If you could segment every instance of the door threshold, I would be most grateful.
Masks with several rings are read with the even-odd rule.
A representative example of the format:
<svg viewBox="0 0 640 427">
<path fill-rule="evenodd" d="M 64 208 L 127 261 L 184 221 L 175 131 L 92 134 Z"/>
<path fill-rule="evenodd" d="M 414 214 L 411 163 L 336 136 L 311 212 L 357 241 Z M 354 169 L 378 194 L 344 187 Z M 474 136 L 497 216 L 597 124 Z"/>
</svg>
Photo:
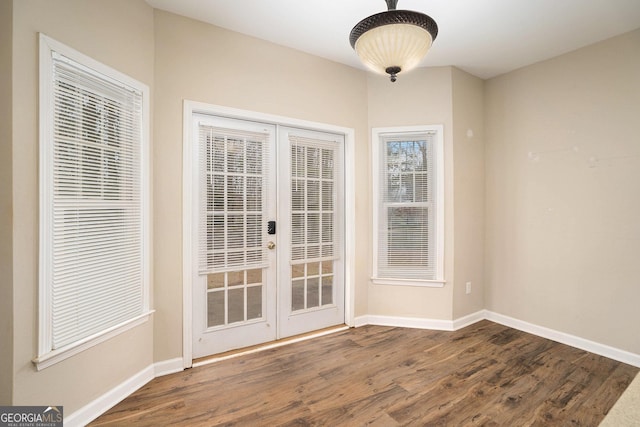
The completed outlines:
<svg viewBox="0 0 640 427">
<path fill-rule="evenodd" d="M 226 352 L 194 359 L 192 365 L 193 368 L 218 362 L 245 355 L 256 353 L 262 351 L 279 347 L 286 345 L 303 341 L 342 331 L 348 330 L 350 326 L 344 325 L 340 325 L 322 329 L 320 330 L 298 335 L 271 342 L 229 351 Z"/>
</svg>

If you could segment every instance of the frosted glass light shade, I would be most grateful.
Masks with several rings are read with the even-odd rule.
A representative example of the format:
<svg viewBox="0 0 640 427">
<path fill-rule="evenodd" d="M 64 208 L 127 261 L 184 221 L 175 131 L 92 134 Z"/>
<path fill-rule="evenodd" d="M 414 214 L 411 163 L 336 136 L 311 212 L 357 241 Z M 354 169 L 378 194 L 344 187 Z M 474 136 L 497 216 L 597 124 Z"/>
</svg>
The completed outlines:
<svg viewBox="0 0 640 427">
<path fill-rule="evenodd" d="M 370 69 L 381 74 L 386 74 L 389 67 L 397 67 L 406 72 L 416 67 L 420 61 L 427 53 L 432 44 L 433 38 L 428 31 L 418 26 L 410 24 L 390 24 L 371 29 L 358 38 L 354 48 L 361 61 Z"/>
<path fill-rule="evenodd" d="M 438 33 L 438 26 L 432 18 L 422 13 L 406 10 L 395 10 L 396 0 L 386 0 L 389 7 L 388 11 L 369 16 L 358 23 L 352 30 L 350 34 L 350 43 L 364 64 L 375 72 L 389 74 L 392 82 L 396 81 L 397 74 L 403 71 L 407 71 L 417 66 L 430 48 Z"/>
</svg>

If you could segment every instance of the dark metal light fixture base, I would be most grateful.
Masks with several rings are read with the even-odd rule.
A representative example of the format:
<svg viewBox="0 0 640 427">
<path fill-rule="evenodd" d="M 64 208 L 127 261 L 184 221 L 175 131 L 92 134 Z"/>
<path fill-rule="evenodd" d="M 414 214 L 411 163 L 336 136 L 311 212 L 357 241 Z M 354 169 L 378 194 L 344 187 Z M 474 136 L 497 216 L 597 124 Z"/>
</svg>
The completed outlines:
<svg viewBox="0 0 640 427">
<path fill-rule="evenodd" d="M 397 79 L 397 72 L 398 74 L 401 70 L 401 68 L 397 66 L 393 66 L 391 67 L 387 67 L 384 71 L 390 75 L 390 80 L 391 82 L 395 82 Z"/>
</svg>

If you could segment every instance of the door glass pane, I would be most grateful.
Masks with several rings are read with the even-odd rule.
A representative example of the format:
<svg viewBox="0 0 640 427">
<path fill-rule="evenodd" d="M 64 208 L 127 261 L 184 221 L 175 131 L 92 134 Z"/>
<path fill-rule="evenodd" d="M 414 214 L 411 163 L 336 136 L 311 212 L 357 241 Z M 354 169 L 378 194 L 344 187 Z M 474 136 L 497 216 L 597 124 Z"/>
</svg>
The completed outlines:
<svg viewBox="0 0 640 427">
<path fill-rule="evenodd" d="M 247 320 L 257 319 L 262 317 L 262 292 L 263 288 L 260 284 L 260 286 L 254 286 L 247 288 Z"/>
<path fill-rule="evenodd" d="M 219 288 L 224 287 L 224 280 L 225 276 L 224 273 L 214 273 L 216 274 L 211 274 L 207 275 L 207 288 L 210 289 Z"/>
<path fill-rule="evenodd" d="M 261 269 L 253 269 L 247 271 L 247 284 L 262 283 L 262 276 L 263 270 Z"/>
<path fill-rule="evenodd" d="M 208 205 L 211 210 L 224 211 L 225 207 L 225 199 L 224 195 L 225 181 L 223 176 L 217 175 L 213 177 L 213 194 L 210 194 L 208 198 Z"/>
<path fill-rule="evenodd" d="M 301 176 L 305 176 L 305 148 L 302 146 L 292 145 L 291 150 L 292 175 L 294 177 Z"/>
<path fill-rule="evenodd" d="M 213 234 L 208 236 L 208 242 L 210 248 L 212 246 L 214 250 L 221 249 L 225 248 L 224 247 L 225 216 L 221 215 L 215 215 L 212 217 L 208 215 L 208 220 L 210 217 L 210 226 L 209 231 Z M 221 259 L 224 259 L 223 255 Z"/>
<path fill-rule="evenodd" d="M 320 215 L 317 213 L 309 213 L 307 219 L 307 243 L 319 243 L 320 239 Z M 308 258 L 313 258 L 313 257 L 308 255 Z"/>
<path fill-rule="evenodd" d="M 261 211 L 262 207 L 262 182 L 263 182 L 261 177 L 251 177 L 251 176 L 247 178 L 246 205 L 247 211 Z"/>
<path fill-rule="evenodd" d="M 307 177 L 314 178 L 318 178 L 320 174 L 320 149 L 308 146 L 306 148 L 307 170 Z"/>
<path fill-rule="evenodd" d="M 228 305 L 229 309 L 228 318 L 229 318 L 228 323 L 232 323 L 244 321 L 244 310 L 245 306 L 244 299 L 244 288 L 237 289 L 230 289 L 228 292 Z"/>
<path fill-rule="evenodd" d="M 261 175 L 262 171 L 263 147 L 261 142 L 257 141 L 247 140 L 246 145 L 246 174 L 254 174 Z"/>
<path fill-rule="evenodd" d="M 301 180 L 292 179 L 291 194 L 292 210 L 296 211 L 300 211 L 304 210 L 304 194 L 305 194 L 303 185 L 305 181 Z"/>
<path fill-rule="evenodd" d="M 293 279 L 297 278 L 304 277 L 305 273 L 305 265 L 303 264 L 297 264 L 292 266 L 291 271 L 291 275 Z"/>
<path fill-rule="evenodd" d="M 322 289 L 322 305 L 329 305 L 333 303 L 333 278 L 332 274 L 327 276 L 322 276 L 322 283 L 321 281 Z"/>
<path fill-rule="evenodd" d="M 244 172 L 244 159 L 245 155 L 244 144 L 244 139 L 235 139 L 229 138 L 227 141 L 227 170 L 231 172 L 237 172 L 241 173 Z"/>
<path fill-rule="evenodd" d="M 326 258 L 328 257 L 332 257 L 334 253 L 333 248 L 335 247 L 332 245 L 323 245 L 322 250 L 322 257 Z"/>
<path fill-rule="evenodd" d="M 307 248 L 307 258 L 312 259 L 319 258 L 320 256 L 320 246 L 318 245 L 309 245 Z"/>
<path fill-rule="evenodd" d="M 262 240 L 262 232 L 261 215 L 246 215 L 246 229 L 247 239 L 246 243 L 248 248 L 259 248 L 261 244 Z"/>
<path fill-rule="evenodd" d="M 213 162 L 212 166 L 208 161 L 207 166 L 208 170 L 224 170 L 225 139 L 221 136 L 215 136 L 209 139 L 212 146 L 212 150 L 208 150 L 206 158 L 208 159 L 213 158 Z"/>
<path fill-rule="evenodd" d="M 334 201 L 333 197 L 334 193 L 333 188 L 333 181 L 322 181 L 322 211 L 333 211 L 333 205 Z"/>
<path fill-rule="evenodd" d="M 300 280 L 292 280 L 292 301 L 291 310 L 294 311 L 301 310 L 305 308 L 304 299 L 305 299 L 304 286 L 304 279 Z"/>
<path fill-rule="evenodd" d="M 227 176 L 227 211 L 244 211 L 244 201 L 246 192 L 244 186 L 244 176 Z"/>
<path fill-rule="evenodd" d="M 334 173 L 334 158 L 335 154 L 334 150 L 328 149 L 322 149 L 322 177 L 326 179 L 333 179 Z"/>
<path fill-rule="evenodd" d="M 245 233 L 244 233 L 246 221 L 244 215 L 227 215 L 227 247 L 232 248 L 245 248 Z"/>
<path fill-rule="evenodd" d="M 207 326 L 210 327 L 219 326 L 224 324 L 225 316 L 224 312 L 225 308 L 224 290 L 219 291 L 211 291 L 207 293 Z"/>
<path fill-rule="evenodd" d="M 309 278 L 307 282 L 307 308 L 310 308 L 319 306 L 319 277 Z"/>
<path fill-rule="evenodd" d="M 227 273 L 228 277 L 228 286 L 236 286 L 244 284 L 244 271 L 239 271 L 235 272 L 229 272 Z"/>
<path fill-rule="evenodd" d="M 322 274 L 331 274 L 333 271 L 333 262 L 331 261 L 326 261 L 322 263 Z"/>
<path fill-rule="evenodd" d="M 319 186 L 320 184 L 318 180 L 311 181 L 307 181 L 307 209 L 310 211 L 315 211 L 319 210 L 320 196 Z"/>
<path fill-rule="evenodd" d="M 318 262 L 315 262 L 307 264 L 307 276 L 315 276 L 319 274 L 319 269 L 320 263 Z"/>
</svg>

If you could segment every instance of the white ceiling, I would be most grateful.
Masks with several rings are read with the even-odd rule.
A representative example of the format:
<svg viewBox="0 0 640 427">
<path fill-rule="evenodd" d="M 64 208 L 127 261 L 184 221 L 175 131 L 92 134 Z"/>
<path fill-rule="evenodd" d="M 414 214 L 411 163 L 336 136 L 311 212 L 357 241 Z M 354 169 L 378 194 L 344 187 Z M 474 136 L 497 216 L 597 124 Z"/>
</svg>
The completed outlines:
<svg viewBox="0 0 640 427">
<path fill-rule="evenodd" d="M 418 11 L 431 16 L 439 26 L 438 37 L 420 66 L 456 66 L 481 78 L 489 78 L 632 30 L 640 27 L 640 0 L 398 0 L 398 8 Z M 289 47 L 352 66 L 363 69 L 348 41 L 349 33 L 354 25 L 367 16 L 386 10 L 385 0 L 146 0 L 151 6 Z"/>
</svg>

